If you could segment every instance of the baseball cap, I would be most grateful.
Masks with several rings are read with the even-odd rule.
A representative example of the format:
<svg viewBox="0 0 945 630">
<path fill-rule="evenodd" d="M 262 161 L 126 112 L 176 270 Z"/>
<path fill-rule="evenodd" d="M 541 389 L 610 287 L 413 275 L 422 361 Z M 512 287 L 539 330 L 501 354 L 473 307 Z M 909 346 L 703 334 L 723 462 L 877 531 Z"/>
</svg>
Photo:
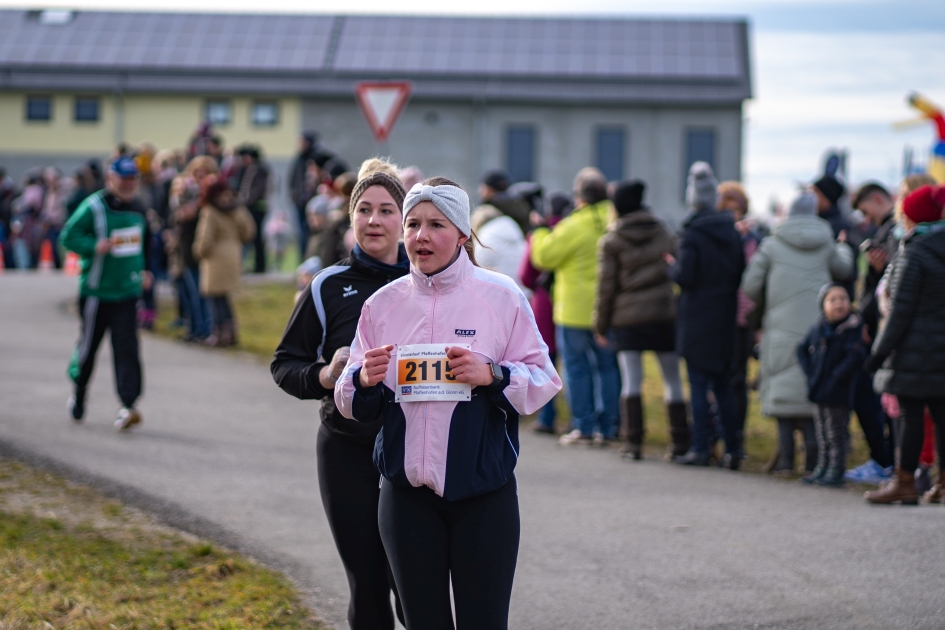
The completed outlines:
<svg viewBox="0 0 945 630">
<path fill-rule="evenodd" d="M 132 158 L 123 156 L 113 161 L 110 167 L 110 171 L 124 178 L 135 177 L 139 175 L 139 170 L 135 162 Z"/>
</svg>

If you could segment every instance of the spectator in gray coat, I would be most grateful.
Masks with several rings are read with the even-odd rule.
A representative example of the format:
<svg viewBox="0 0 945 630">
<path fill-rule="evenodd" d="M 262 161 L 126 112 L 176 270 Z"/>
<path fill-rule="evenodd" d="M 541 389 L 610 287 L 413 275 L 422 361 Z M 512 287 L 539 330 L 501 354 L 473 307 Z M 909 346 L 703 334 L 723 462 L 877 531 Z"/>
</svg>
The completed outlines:
<svg viewBox="0 0 945 630">
<path fill-rule="evenodd" d="M 749 264 L 742 281 L 742 289 L 755 304 L 763 305 L 761 356 L 761 398 L 763 414 L 777 418 L 779 427 L 779 456 L 775 471 L 794 471 L 794 428 L 803 429 L 806 448 L 805 469 L 812 471 L 817 459 L 817 449 L 806 379 L 797 362 L 796 347 L 819 317 L 818 293 L 827 283 L 847 281 L 853 274 L 853 257 L 848 245 L 835 241 L 830 223 L 817 216 L 817 198 L 805 190 L 792 202 L 787 220 L 775 228 L 772 236 L 764 240 Z"/>
</svg>

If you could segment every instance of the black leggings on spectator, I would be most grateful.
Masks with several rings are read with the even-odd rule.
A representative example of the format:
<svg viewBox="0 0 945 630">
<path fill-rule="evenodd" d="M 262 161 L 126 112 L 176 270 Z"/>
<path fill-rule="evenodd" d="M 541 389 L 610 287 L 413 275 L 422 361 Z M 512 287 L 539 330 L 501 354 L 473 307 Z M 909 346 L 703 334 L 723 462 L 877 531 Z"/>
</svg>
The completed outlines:
<svg viewBox="0 0 945 630">
<path fill-rule="evenodd" d="M 373 447 L 350 442 L 334 436 L 323 427 L 318 432 L 316 448 L 319 485 L 322 501 L 336 545 L 347 575 L 351 595 L 348 610 L 348 620 L 351 630 L 393 630 L 394 616 L 389 599 L 393 583 L 378 527 L 378 501 L 380 476 L 373 462 Z M 402 611 L 398 610 L 398 617 L 403 621 Z"/>
<path fill-rule="evenodd" d="M 911 398 L 904 396 L 898 396 L 902 429 L 901 439 L 900 466 L 903 471 L 914 472 L 918 466 L 920 453 L 924 442 L 924 408 L 928 407 L 936 427 L 936 443 L 940 469 L 945 459 L 945 398 Z M 942 478 L 940 472 L 940 484 Z"/>
<path fill-rule="evenodd" d="M 383 480 L 378 515 L 381 534 L 401 599 L 409 630 L 451 630 L 454 626 L 450 602 L 450 583 L 452 583 L 457 630 L 504 630 L 508 628 L 508 612 L 519 544 L 520 524 L 516 481 L 514 476 L 504 487 L 486 494 L 456 501 L 448 501 L 437 495 L 430 488 L 400 487 Z"/>
<path fill-rule="evenodd" d="M 815 467 L 818 457 L 818 446 L 812 417 L 791 417 L 785 418 L 777 417 L 779 433 L 779 445 L 780 455 L 776 470 L 786 470 L 793 471 L 795 464 L 795 445 L 794 432 L 798 429 L 802 431 L 805 447 L 805 470 L 810 473 Z"/>
</svg>

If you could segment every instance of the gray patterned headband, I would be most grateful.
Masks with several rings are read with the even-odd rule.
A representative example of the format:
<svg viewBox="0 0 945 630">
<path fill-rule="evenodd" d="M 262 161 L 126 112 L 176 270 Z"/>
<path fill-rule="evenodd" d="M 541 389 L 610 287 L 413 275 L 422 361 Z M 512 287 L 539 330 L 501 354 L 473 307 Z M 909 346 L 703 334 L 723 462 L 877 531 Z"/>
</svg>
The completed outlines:
<svg viewBox="0 0 945 630">
<path fill-rule="evenodd" d="M 431 186 L 417 183 L 408 192 L 404 201 L 404 223 L 412 209 L 419 203 L 425 201 L 432 202 L 449 221 L 455 225 L 464 236 L 469 237 L 471 233 L 470 220 L 470 207 L 468 195 L 459 187 L 447 185 Z"/>
</svg>

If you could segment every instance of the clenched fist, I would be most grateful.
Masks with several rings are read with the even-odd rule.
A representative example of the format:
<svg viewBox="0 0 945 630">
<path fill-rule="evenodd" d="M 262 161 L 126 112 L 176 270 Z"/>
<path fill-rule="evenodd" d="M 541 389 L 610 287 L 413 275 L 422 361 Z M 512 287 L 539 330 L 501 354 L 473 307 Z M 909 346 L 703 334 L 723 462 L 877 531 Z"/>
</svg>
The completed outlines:
<svg viewBox="0 0 945 630">
<path fill-rule="evenodd" d="M 372 387 L 381 382 L 385 378 L 394 347 L 393 345 L 386 345 L 379 348 L 368 350 L 365 354 L 360 373 L 360 380 L 361 386 L 365 388 Z"/>
</svg>

